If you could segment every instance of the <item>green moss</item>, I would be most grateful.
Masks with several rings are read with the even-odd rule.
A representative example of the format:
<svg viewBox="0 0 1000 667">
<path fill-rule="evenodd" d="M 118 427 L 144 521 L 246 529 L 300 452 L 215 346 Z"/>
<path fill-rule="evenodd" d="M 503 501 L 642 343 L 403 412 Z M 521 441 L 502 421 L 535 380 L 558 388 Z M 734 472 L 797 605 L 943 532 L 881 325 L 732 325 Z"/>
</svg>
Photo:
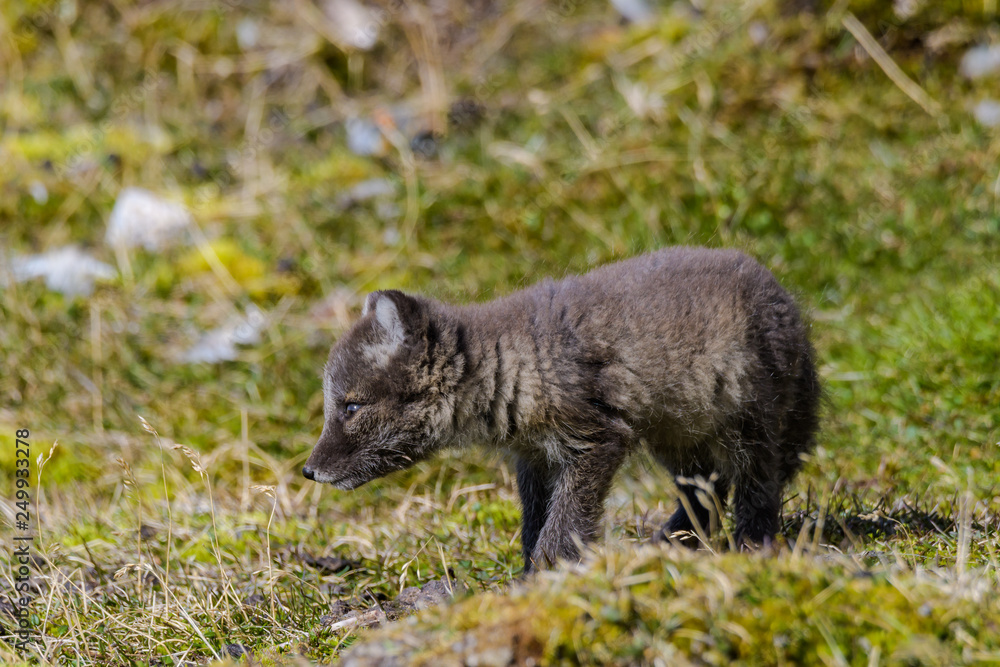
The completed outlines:
<svg viewBox="0 0 1000 667">
<path fill-rule="evenodd" d="M 406 655 L 411 665 L 436 664 L 444 658 L 474 660 L 475 656 L 503 645 L 514 655 L 523 650 L 545 661 L 564 661 L 574 664 L 628 664 L 682 656 L 702 664 L 820 664 L 836 655 L 853 664 L 866 664 L 873 652 L 896 664 L 922 654 L 950 664 L 972 664 L 988 655 L 999 656 L 1000 641 L 982 629 L 1000 624 L 1000 610 L 994 596 L 982 596 L 996 581 L 973 573 L 964 578 L 898 570 L 861 572 L 847 559 L 826 559 L 821 567 L 810 558 L 754 558 L 649 550 L 638 555 L 612 552 L 592 563 L 586 570 L 546 574 L 508 594 L 470 600 L 425 615 L 418 623 L 400 624 L 373 635 L 357 652 L 358 657 L 380 655 L 371 647 L 382 647 L 382 655 Z M 955 644 L 958 637 L 964 638 L 965 648 Z"/>
</svg>

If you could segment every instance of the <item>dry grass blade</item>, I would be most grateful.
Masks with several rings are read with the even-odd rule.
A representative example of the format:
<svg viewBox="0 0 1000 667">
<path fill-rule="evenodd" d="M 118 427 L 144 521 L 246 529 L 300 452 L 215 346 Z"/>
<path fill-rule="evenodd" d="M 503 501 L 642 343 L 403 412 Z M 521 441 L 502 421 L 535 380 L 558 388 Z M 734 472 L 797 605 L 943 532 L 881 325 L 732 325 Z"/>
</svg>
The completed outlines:
<svg viewBox="0 0 1000 667">
<path fill-rule="evenodd" d="M 892 81 L 901 90 L 929 114 L 935 117 L 940 116 L 942 109 L 941 105 L 927 94 L 922 88 L 906 75 L 868 31 L 864 26 L 851 12 L 847 12 L 842 19 L 842 23 L 845 27 Z"/>
</svg>

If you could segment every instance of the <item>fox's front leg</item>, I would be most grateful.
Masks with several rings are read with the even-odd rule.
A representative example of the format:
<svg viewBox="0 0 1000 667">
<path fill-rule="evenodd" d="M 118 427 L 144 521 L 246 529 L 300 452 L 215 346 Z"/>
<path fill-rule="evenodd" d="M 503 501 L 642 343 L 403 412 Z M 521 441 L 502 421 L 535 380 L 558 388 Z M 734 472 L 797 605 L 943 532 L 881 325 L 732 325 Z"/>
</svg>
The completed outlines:
<svg viewBox="0 0 1000 667">
<path fill-rule="evenodd" d="M 626 453 L 626 445 L 616 440 L 600 442 L 587 442 L 573 441 L 567 443 L 565 460 L 554 471 L 552 493 L 545 521 L 530 559 L 534 566 L 545 567 L 553 564 L 560 558 L 572 560 L 580 558 L 576 540 L 586 543 L 595 540 L 600 532 L 605 500 L 616 472 Z"/>
</svg>

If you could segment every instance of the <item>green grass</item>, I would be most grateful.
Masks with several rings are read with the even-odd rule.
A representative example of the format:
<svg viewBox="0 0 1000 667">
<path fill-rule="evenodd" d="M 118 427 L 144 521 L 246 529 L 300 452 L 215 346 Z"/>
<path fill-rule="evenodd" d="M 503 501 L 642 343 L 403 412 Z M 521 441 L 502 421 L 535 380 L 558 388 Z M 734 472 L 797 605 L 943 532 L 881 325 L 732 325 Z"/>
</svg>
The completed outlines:
<svg viewBox="0 0 1000 667">
<path fill-rule="evenodd" d="M 0 660 L 79 665 L 178 664 L 216 660 L 240 643 L 267 664 L 334 661 L 349 646 L 362 664 L 383 651 L 442 665 L 487 644 L 501 657 L 587 664 L 845 664 L 980 664 L 998 660 L 1000 498 L 1000 132 L 975 124 L 970 106 L 995 94 L 998 75 L 968 82 L 956 72 L 965 47 L 995 40 L 996 9 L 988 2 L 924 3 L 906 20 L 878 3 L 847 3 L 902 71 L 943 108 L 933 117 L 901 91 L 842 25 L 845 3 L 822 3 L 815 14 L 776 1 L 709 4 L 700 18 L 677 2 L 648 26 L 622 26 L 608 3 L 510 4 L 479 11 L 457 2 L 431 19 L 386 2 L 378 47 L 350 54 L 322 38 L 304 5 L 269 3 L 79 3 L 9 2 L 0 15 L 0 247 L 22 255 L 76 243 L 111 265 L 118 260 L 103 240 L 108 215 L 123 186 L 143 186 L 188 205 L 207 242 L 129 256 L 129 269 L 87 298 L 65 299 L 37 281 L 0 287 L 0 466 L 14 470 L 14 430 L 28 427 L 38 515 L 33 622 L 42 642 L 24 656 L 0 642 Z M 821 443 L 786 497 L 780 548 L 770 557 L 725 554 L 723 537 L 696 554 L 642 549 L 673 507 L 673 487 L 665 474 L 644 460 L 629 465 L 608 503 L 608 534 L 589 563 L 520 584 L 518 512 L 512 467 L 497 457 L 458 452 L 349 493 L 309 484 L 298 475 L 323 419 L 319 372 L 331 342 L 351 323 L 370 288 L 397 287 L 457 301 L 486 300 L 539 280 L 677 242 L 743 248 L 772 268 L 808 312 L 826 393 Z M 402 589 L 444 577 L 467 585 L 468 598 L 375 631 L 329 631 L 320 621 L 338 599 L 361 611 L 390 600 Z M 436 159 L 415 157 L 404 142 L 373 158 L 346 149 L 345 120 L 427 102 L 430 110 L 413 128 L 443 131 Z M 186 366 L 176 359 L 203 332 L 253 303 L 269 314 L 261 344 L 243 348 L 237 361 Z M 396 194 L 347 206 L 342 193 L 370 177 L 388 179 Z M 482 123 L 445 129 L 447 105 L 462 98 L 482 106 Z M 13 533 L 14 476 L 0 475 L 5 544 Z M 321 555 L 347 558 L 353 566 L 332 574 L 308 563 Z M 1 596 L 12 586 L 9 549 L 0 558 Z M 237 26 L 257 26 L 257 46 L 240 47 Z M 445 106 L 434 107 L 433 80 L 445 82 Z M 0 609 L 0 634 L 10 636 L 10 618 Z M 59 442 L 41 471 L 34 460 Z"/>
</svg>

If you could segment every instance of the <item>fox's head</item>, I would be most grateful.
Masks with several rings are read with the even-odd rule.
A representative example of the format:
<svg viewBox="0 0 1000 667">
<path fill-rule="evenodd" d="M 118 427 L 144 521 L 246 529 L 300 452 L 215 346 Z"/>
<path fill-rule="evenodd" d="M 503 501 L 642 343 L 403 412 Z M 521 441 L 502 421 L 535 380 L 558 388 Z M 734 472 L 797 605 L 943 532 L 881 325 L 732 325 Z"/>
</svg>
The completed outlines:
<svg viewBox="0 0 1000 667">
<path fill-rule="evenodd" d="M 302 471 L 306 478 L 349 490 L 394 471 L 408 468 L 446 443 L 450 434 L 453 401 L 450 397 L 464 367 L 464 357 L 458 349 L 459 338 L 443 319 L 435 316 L 435 305 L 432 301 L 391 290 L 375 292 L 367 297 L 361 318 L 332 348 L 322 376 L 324 396 L 324 425 L 320 437 Z"/>
</svg>

